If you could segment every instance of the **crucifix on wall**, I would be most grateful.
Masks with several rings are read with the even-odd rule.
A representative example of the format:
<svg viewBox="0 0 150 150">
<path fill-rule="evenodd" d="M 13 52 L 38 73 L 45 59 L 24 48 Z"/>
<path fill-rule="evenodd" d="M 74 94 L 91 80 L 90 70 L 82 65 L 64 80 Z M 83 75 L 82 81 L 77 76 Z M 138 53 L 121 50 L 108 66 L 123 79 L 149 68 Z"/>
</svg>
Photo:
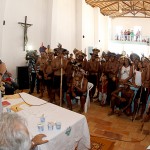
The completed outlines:
<svg viewBox="0 0 150 150">
<path fill-rule="evenodd" d="M 24 51 L 25 51 L 28 40 L 27 31 L 28 27 L 32 26 L 32 24 L 28 24 L 27 21 L 27 16 L 25 16 L 25 22 L 24 23 L 22 22 L 18 22 L 18 24 L 20 24 L 24 29 Z"/>
</svg>

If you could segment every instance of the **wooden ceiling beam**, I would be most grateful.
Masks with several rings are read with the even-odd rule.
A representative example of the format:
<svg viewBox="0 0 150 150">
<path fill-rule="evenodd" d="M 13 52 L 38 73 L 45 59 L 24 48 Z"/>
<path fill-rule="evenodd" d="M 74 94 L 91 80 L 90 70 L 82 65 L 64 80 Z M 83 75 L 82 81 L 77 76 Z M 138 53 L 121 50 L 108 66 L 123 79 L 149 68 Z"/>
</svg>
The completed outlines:
<svg viewBox="0 0 150 150">
<path fill-rule="evenodd" d="M 137 8 L 142 9 L 146 9 L 142 7 L 144 6 L 134 6 Z"/>
<path fill-rule="evenodd" d="M 122 9 L 122 11 L 136 11 L 141 12 L 139 11 L 144 12 L 145 11 L 146 12 L 150 12 L 150 10 L 140 9 L 132 9 L 134 10 L 128 9 Z M 114 11 L 120 11 L 117 9 L 115 10 L 102 10 L 102 12 L 108 12 L 111 11 L 109 12 Z"/>
<path fill-rule="evenodd" d="M 118 18 L 118 17 L 123 17 L 123 18 L 150 18 L 150 16 L 148 17 L 148 16 L 116 16 L 111 18 Z M 111 16 L 110 16 L 111 17 Z"/>
<path fill-rule="evenodd" d="M 132 6 L 128 4 L 123 1 L 122 2 L 122 3 L 129 7 L 130 7 Z"/>
<path fill-rule="evenodd" d="M 146 18 L 150 15 L 150 0 L 85 0 L 87 3 L 94 7 L 98 7 L 100 8 L 100 12 L 104 15 L 112 17 L 117 17 L 122 16 L 127 14 L 131 15 L 130 14 L 134 16 L 139 16 L 138 13 L 141 13 L 143 17 L 143 13 L 144 14 Z M 121 12 L 123 13 L 119 13 L 119 10 L 123 11 Z"/>
<path fill-rule="evenodd" d="M 142 11 L 143 13 L 143 11 L 147 12 L 148 11 L 149 13 L 150 9 L 148 10 L 141 8 L 143 9 L 132 9 L 134 10 L 128 9 L 122 9 L 122 11 Z"/>
<path fill-rule="evenodd" d="M 133 4 L 130 0 L 130 5 L 131 9 L 135 9 L 133 7 Z"/>
<path fill-rule="evenodd" d="M 143 8 L 145 8 L 145 4 L 143 0 Z"/>
<path fill-rule="evenodd" d="M 113 3 L 112 3 L 106 6 L 101 8 L 101 10 L 102 10 L 109 7 L 118 3 L 119 2 L 115 2 Z"/>
<path fill-rule="evenodd" d="M 144 3 L 150 4 L 150 2 L 146 1 L 144 1 Z"/>
<path fill-rule="evenodd" d="M 103 10 L 100 12 L 110 12 L 119 11 L 119 9 L 115 9 L 117 10 Z"/>
<path fill-rule="evenodd" d="M 138 10 L 135 14 L 135 15 L 139 13 Z"/>
<path fill-rule="evenodd" d="M 118 15 L 116 16 L 122 16 L 128 14 L 130 12 L 123 12 Z M 116 13 L 111 13 L 110 17 L 114 17 L 112 16 L 114 15 L 119 12 L 114 12 Z"/>
<path fill-rule="evenodd" d="M 140 2 L 135 2 L 137 3 L 133 3 L 133 7 L 137 6 L 136 7 L 138 6 L 136 5 Z"/>
<path fill-rule="evenodd" d="M 90 4 L 90 2 L 93 3 L 97 3 L 110 2 L 124 2 L 122 1 L 127 2 L 133 1 L 131 2 L 135 1 L 139 2 L 139 0 L 98 0 L 97 1 L 93 0 L 94 1 L 88 1 Z M 140 0 L 141 1 L 146 1 L 144 0 Z M 86 1 L 87 1 L 88 0 L 86 0 Z"/>
<path fill-rule="evenodd" d="M 150 15 L 145 12 L 138 12 L 144 14 L 146 16 L 150 16 Z"/>
</svg>

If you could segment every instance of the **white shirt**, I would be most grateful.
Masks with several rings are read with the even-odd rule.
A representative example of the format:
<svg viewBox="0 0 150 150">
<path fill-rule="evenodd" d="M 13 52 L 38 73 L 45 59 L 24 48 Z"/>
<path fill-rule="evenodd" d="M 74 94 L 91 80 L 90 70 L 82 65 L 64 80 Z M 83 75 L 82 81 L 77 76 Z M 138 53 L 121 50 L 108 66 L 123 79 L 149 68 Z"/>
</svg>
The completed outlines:
<svg viewBox="0 0 150 150">
<path fill-rule="evenodd" d="M 141 86 L 142 83 L 141 78 L 141 73 L 143 72 L 135 70 L 134 73 L 135 71 L 135 83 L 137 86 Z"/>
</svg>

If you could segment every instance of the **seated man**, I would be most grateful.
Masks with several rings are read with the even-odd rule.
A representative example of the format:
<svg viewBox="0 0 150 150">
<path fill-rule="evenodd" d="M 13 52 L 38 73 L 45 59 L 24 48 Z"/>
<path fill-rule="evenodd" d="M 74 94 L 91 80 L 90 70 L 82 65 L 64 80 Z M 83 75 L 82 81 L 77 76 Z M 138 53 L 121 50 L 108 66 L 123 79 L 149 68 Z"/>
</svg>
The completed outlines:
<svg viewBox="0 0 150 150">
<path fill-rule="evenodd" d="M 2 81 L 3 76 L 6 71 L 6 66 L 4 62 L 3 63 L 1 59 L 0 61 L 0 90 L 2 94 L 2 97 L 5 93 L 5 86 L 4 88 L 5 83 L 3 82 Z"/>
<path fill-rule="evenodd" d="M 81 107 L 79 111 L 81 113 L 85 112 L 84 111 L 84 106 L 86 101 L 87 91 L 87 86 L 88 82 L 87 80 L 84 76 L 85 72 L 83 69 L 79 69 L 78 71 L 74 73 L 74 75 L 72 83 L 71 88 L 69 88 L 66 95 L 66 99 L 68 104 L 69 109 L 72 110 L 72 106 L 71 99 L 76 98 L 74 97 L 80 96 Z"/>
<path fill-rule="evenodd" d="M 14 80 L 12 77 L 12 74 L 7 71 L 6 71 L 3 76 L 2 79 L 2 81 L 6 84 L 4 85 L 5 89 L 5 95 L 9 95 L 14 94 L 14 91 L 18 89 L 18 85 Z"/>
<path fill-rule="evenodd" d="M 34 149 L 37 145 L 43 144 L 49 141 L 45 140 L 42 140 L 43 137 L 47 137 L 45 136 L 47 135 L 41 134 L 36 135 L 31 141 L 30 139 L 28 130 L 25 124 L 25 120 L 21 117 L 15 113 L 1 113 L 0 116 L 0 135 L 1 133 L 0 140 L 0 150 L 30 150 Z"/>
<path fill-rule="evenodd" d="M 0 83 L 1 81 L 3 76 L 6 71 L 6 66 L 4 62 L 3 63 L 1 59 L 0 62 Z"/>
<path fill-rule="evenodd" d="M 134 93 L 130 88 L 130 87 L 129 83 L 124 83 L 124 86 L 123 87 L 119 87 L 118 89 L 113 92 L 112 91 L 111 98 L 111 107 L 112 111 L 107 115 L 113 115 L 115 110 L 114 110 L 116 105 L 116 107 L 119 107 L 119 110 L 118 115 L 121 115 L 121 112 L 125 111 L 125 112 L 128 116 L 130 113 L 130 107 L 133 97 Z M 118 93 L 121 93 L 121 96 L 119 96 L 120 94 Z"/>
</svg>

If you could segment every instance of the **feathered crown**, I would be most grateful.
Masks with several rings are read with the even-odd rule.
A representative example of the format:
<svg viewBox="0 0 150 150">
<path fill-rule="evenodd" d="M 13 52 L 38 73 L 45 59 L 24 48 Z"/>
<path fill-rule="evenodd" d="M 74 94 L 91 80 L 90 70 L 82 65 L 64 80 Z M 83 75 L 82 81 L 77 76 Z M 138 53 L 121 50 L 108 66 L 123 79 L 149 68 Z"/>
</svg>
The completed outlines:
<svg viewBox="0 0 150 150">
<path fill-rule="evenodd" d="M 90 55 L 94 55 L 94 56 L 98 57 L 98 52 L 99 54 L 100 50 L 96 48 L 92 49 L 93 53 L 90 53 Z"/>
<path fill-rule="evenodd" d="M 81 51 L 75 48 L 73 51 L 74 54 L 77 59 L 80 55 L 81 56 L 86 57 L 86 54 L 82 52 L 82 49 Z"/>
<path fill-rule="evenodd" d="M 62 48 L 62 44 L 58 43 L 58 44 L 57 48 L 54 49 L 54 53 L 56 53 L 53 55 L 57 56 L 59 52 L 60 53 L 66 55 L 70 54 L 68 53 L 70 52 L 66 49 Z"/>
</svg>

